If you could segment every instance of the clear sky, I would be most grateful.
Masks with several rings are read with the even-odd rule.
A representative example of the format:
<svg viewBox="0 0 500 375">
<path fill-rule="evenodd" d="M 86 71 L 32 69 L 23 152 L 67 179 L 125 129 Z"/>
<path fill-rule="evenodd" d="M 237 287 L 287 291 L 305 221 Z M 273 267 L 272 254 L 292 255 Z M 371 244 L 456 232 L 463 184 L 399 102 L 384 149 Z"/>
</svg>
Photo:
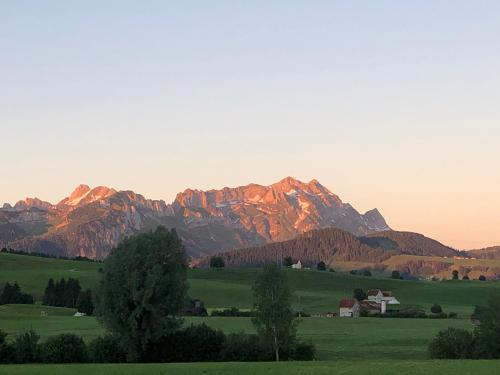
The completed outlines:
<svg viewBox="0 0 500 375">
<path fill-rule="evenodd" d="M 460 249 L 500 244 L 500 1 L 487 1 L 351 1 L 52 1 L 0 1 L 0 202 L 14 202 L 29 195 L 56 202 L 80 183 L 134 190 L 150 198 L 172 201 L 176 193 L 187 187 L 206 189 L 255 183 L 269 184 L 289 175 L 305 180 L 316 179 L 361 211 L 378 207 L 394 229 L 421 232 Z"/>
</svg>

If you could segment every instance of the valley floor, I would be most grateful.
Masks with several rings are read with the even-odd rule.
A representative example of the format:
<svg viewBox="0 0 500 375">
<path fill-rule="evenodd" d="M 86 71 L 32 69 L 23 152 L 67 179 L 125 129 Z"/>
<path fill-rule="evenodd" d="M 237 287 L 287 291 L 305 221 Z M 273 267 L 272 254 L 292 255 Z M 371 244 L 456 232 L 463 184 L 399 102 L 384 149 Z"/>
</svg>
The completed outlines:
<svg viewBox="0 0 500 375">
<path fill-rule="evenodd" d="M 423 360 L 428 359 L 427 347 L 430 340 L 437 332 L 450 326 L 459 328 L 473 329 L 469 319 L 425 319 L 337 318 L 310 317 L 302 319 L 298 329 L 299 336 L 306 340 L 311 340 L 316 346 L 319 360 L 408 360 Z M 40 334 L 43 340 L 47 337 L 67 332 L 71 332 L 83 337 L 87 342 L 104 332 L 94 317 L 73 317 L 73 309 L 54 308 L 37 305 L 0 305 L 0 328 L 13 336 L 18 333 L 32 328 Z M 185 318 L 185 324 L 198 324 L 203 322 L 226 333 L 239 332 L 255 332 L 250 318 L 232 317 L 214 317 L 196 318 Z"/>
</svg>

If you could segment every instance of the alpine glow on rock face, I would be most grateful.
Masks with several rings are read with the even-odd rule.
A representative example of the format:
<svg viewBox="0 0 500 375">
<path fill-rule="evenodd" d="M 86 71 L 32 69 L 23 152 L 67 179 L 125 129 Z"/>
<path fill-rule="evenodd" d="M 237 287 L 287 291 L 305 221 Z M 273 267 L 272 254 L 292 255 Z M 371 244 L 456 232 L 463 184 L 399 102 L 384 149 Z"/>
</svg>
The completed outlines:
<svg viewBox="0 0 500 375">
<path fill-rule="evenodd" d="M 240 187 L 206 191 L 188 189 L 178 194 L 173 204 L 167 204 L 163 201 L 151 200 L 130 191 L 118 191 L 102 186 L 91 189 L 88 185 L 80 185 L 66 198 L 55 204 L 44 202 L 36 198 L 20 201 L 13 206 L 6 204 L 0 211 L 0 240 L 9 247 L 66 256 L 86 256 L 92 258 L 104 258 L 111 248 L 124 238 L 162 224 L 176 228 L 183 238 L 190 253 L 195 257 L 212 252 L 291 239 L 309 230 L 327 227 L 336 227 L 360 236 L 390 229 L 377 209 L 361 214 L 315 180 L 305 183 L 289 177 L 277 183 L 267 186 L 252 184 Z"/>
</svg>

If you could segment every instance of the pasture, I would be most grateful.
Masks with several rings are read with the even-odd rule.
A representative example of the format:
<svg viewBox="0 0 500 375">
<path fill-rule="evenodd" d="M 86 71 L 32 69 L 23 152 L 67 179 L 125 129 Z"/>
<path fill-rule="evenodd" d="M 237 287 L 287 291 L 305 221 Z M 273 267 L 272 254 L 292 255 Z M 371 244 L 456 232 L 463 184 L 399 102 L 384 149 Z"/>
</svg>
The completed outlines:
<svg viewBox="0 0 500 375">
<path fill-rule="evenodd" d="M 421 307 L 428 312 L 432 303 L 440 303 L 446 312 L 458 312 L 459 319 L 428 319 L 336 318 L 314 317 L 302 318 L 297 332 L 300 337 L 314 342 L 317 348 L 319 361 L 313 363 L 251 364 L 234 363 L 230 364 L 103 365 L 37 365 L 0 367 L 1 374 L 22 374 L 33 373 L 68 374 L 85 372 L 113 374 L 164 373 L 187 374 L 227 374 L 237 372 L 241 374 L 310 374 L 346 374 L 358 371 L 368 374 L 419 374 L 440 373 L 444 374 L 493 373 L 500 368 L 500 361 L 428 361 L 427 345 L 438 331 L 450 327 L 473 329 L 469 317 L 475 305 L 483 303 L 491 296 L 500 293 L 500 283 L 472 281 L 406 281 L 372 277 L 353 276 L 345 273 L 304 270 L 287 270 L 287 277 L 295 293 L 294 308 L 315 315 L 336 310 L 340 299 L 351 296 L 354 288 L 378 288 L 391 290 L 403 304 Z M 93 288 L 97 283 L 99 263 L 50 259 L 10 254 L 0 254 L 0 284 L 17 281 L 23 290 L 34 295 L 40 301 L 48 278 L 74 277 L 80 280 L 83 288 Z M 67 332 L 78 334 L 88 341 L 104 332 L 95 317 L 73 317 L 74 310 L 37 305 L 0 305 L 0 328 L 12 335 L 33 328 L 42 336 L 42 340 L 49 336 Z M 244 309 L 252 308 L 252 284 L 259 269 L 195 269 L 189 271 L 189 296 L 203 300 L 207 308 L 228 308 L 233 306 Z M 185 318 L 185 324 L 204 323 L 227 332 L 254 332 L 250 318 L 223 317 Z"/>
</svg>

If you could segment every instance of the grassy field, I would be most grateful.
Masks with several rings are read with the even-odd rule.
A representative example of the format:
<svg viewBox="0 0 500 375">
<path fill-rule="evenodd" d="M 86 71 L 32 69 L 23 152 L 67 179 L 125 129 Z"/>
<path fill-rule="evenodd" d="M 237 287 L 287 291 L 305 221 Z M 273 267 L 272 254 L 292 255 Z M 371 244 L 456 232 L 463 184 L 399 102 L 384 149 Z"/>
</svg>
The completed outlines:
<svg viewBox="0 0 500 375">
<path fill-rule="evenodd" d="M 351 295 L 354 287 L 391 289 L 402 303 L 422 307 L 428 311 L 432 303 L 440 303 L 446 311 L 459 313 L 460 319 L 435 320 L 431 319 L 391 319 L 369 318 L 352 319 L 312 317 L 302 319 L 298 332 L 300 337 L 313 340 L 317 348 L 319 360 L 332 362 L 273 364 L 251 364 L 122 365 L 118 366 L 94 365 L 52 366 L 16 366 L 0 367 L 0 374 L 19 374 L 34 373 L 49 374 L 85 372 L 115 374 L 158 373 L 193 374 L 197 373 L 212 374 L 238 373 L 286 374 L 349 374 L 359 370 L 366 374 L 390 374 L 394 373 L 421 374 L 437 373 L 464 374 L 473 371 L 477 374 L 500 372 L 500 361 L 433 362 L 428 360 L 427 345 L 437 332 L 450 326 L 468 329 L 473 329 L 468 318 L 475 304 L 482 304 L 490 295 L 500 292 L 500 282 L 456 281 L 437 282 L 392 280 L 384 278 L 353 276 L 348 274 L 312 271 L 287 270 L 287 277 L 292 287 L 296 290 L 295 307 L 312 314 L 336 311 L 340 299 Z M 98 268 L 103 265 L 96 263 L 58 260 L 9 254 L 0 254 L 0 286 L 7 281 L 17 281 L 25 291 L 33 294 L 40 300 L 48 278 L 73 277 L 78 278 L 84 288 L 92 287 L 96 284 Z M 43 338 L 65 332 L 74 332 L 88 341 L 104 332 L 94 317 L 73 317 L 74 310 L 36 305 L 10 305 L 0 306 L 0 328 L 13 335 L 33 327 Z M 255 269 L 229 269 L 211 270 L 197 269 L 189 271 L 189 295 L 203 300 L 208 308 L 222 308 L 227 307 L 252 308 L 251 286 L 259 270 Z M 250 319 L 241 318 L 208 317 L 186 319 L 186 324 L 203 322 L 227 332 L 254 332 Z"/>
<path fill-rule="evenodd" d="M 318 350 L 318 356 L 320 360 L 356 359 L 427 359 L 427 343 L 438 331 L 449 326 L 470 329 L 471 325 L 469 321 L 464 319 L 440 320 L 388 319 L 370 318 L 350 319 L 332 318 L 302 318 L 298 332 L 300 337 L 313 340 Z M 33 328 L 44 338 L 66 332 L 71 332 L 82 336 L 87 342 L 104 332 L 94 317 L 72 317 L 73 310 L 62 308 L 49 308 L 37 305 L 6 305 L 0 307 L 0 328 L 13 336 L 17 333 Z M 185 318 L 185 324 L 204 322 L 209 325 L 227 332 L 255 332 L 249 318 L 217 317 L 195 318 Z M 41 316 L 40 311 L 46 312 L 48 316 Z"/>
<path fill-rule="evenodd" d="M 500 282 L 461 281 L 443 281 L 437 282 L 393 280 L 386 278 L 355 276 L 338 272 L 334 273 L 302 270 L 286 270 L 290 284 L 296 290 L 295 307 L 312 314 L 336 311 L 340 299 L 351 296 L 354 288 L 378 288 L 391 290 L 404 305 L 414 305 L 428 310 L 433 303 L 440 303 L 447 312 L 456 312 L 463 317 L 468 317 L 476 304 L 481 304 L 493 294 L 500 294 Z M 11 254 L 0 253 L 0 285 L 9 282 L 17 281 L 23 290 L 34 295 L 37 300 L 41 299 L 45 287 L 49 278 L 73 277 L 78 279 L 84 288 L 93 288 L 97 282 L 98 270 L 103 264 L 78 261 L 60 260 Z M 220 308 L 227 307 L 252 308 L 251 286 L 259 270 L 255 269 L 196 269 L 189 271 L 190 296 L 203 300 L 208 308 Z"/>
<path fill-rule="evenodd" d="M 140 375 L 144 374 L 159 375 L 192 375 L 196 374 L 213 375 L 252 375 L 256 374 L 263 375 L 349 375 L 353 374 L 374 375 L 429 375 L 433 374 L 448 375 L 460 375 L 464 374 L 485 375 L 497 374 L 500 368 L 500 362 L 494 361 L 397 361 L 357 361 L 317 362 L 259 363 L 200 363 L 178 364 L 145 364 L 105 365 L 94 364 L 78 365 L 14 365 L 0 366 L 0 374 L 5 375 L 79 375 L 83 374 L 102 375 Z"/>
</svg>

